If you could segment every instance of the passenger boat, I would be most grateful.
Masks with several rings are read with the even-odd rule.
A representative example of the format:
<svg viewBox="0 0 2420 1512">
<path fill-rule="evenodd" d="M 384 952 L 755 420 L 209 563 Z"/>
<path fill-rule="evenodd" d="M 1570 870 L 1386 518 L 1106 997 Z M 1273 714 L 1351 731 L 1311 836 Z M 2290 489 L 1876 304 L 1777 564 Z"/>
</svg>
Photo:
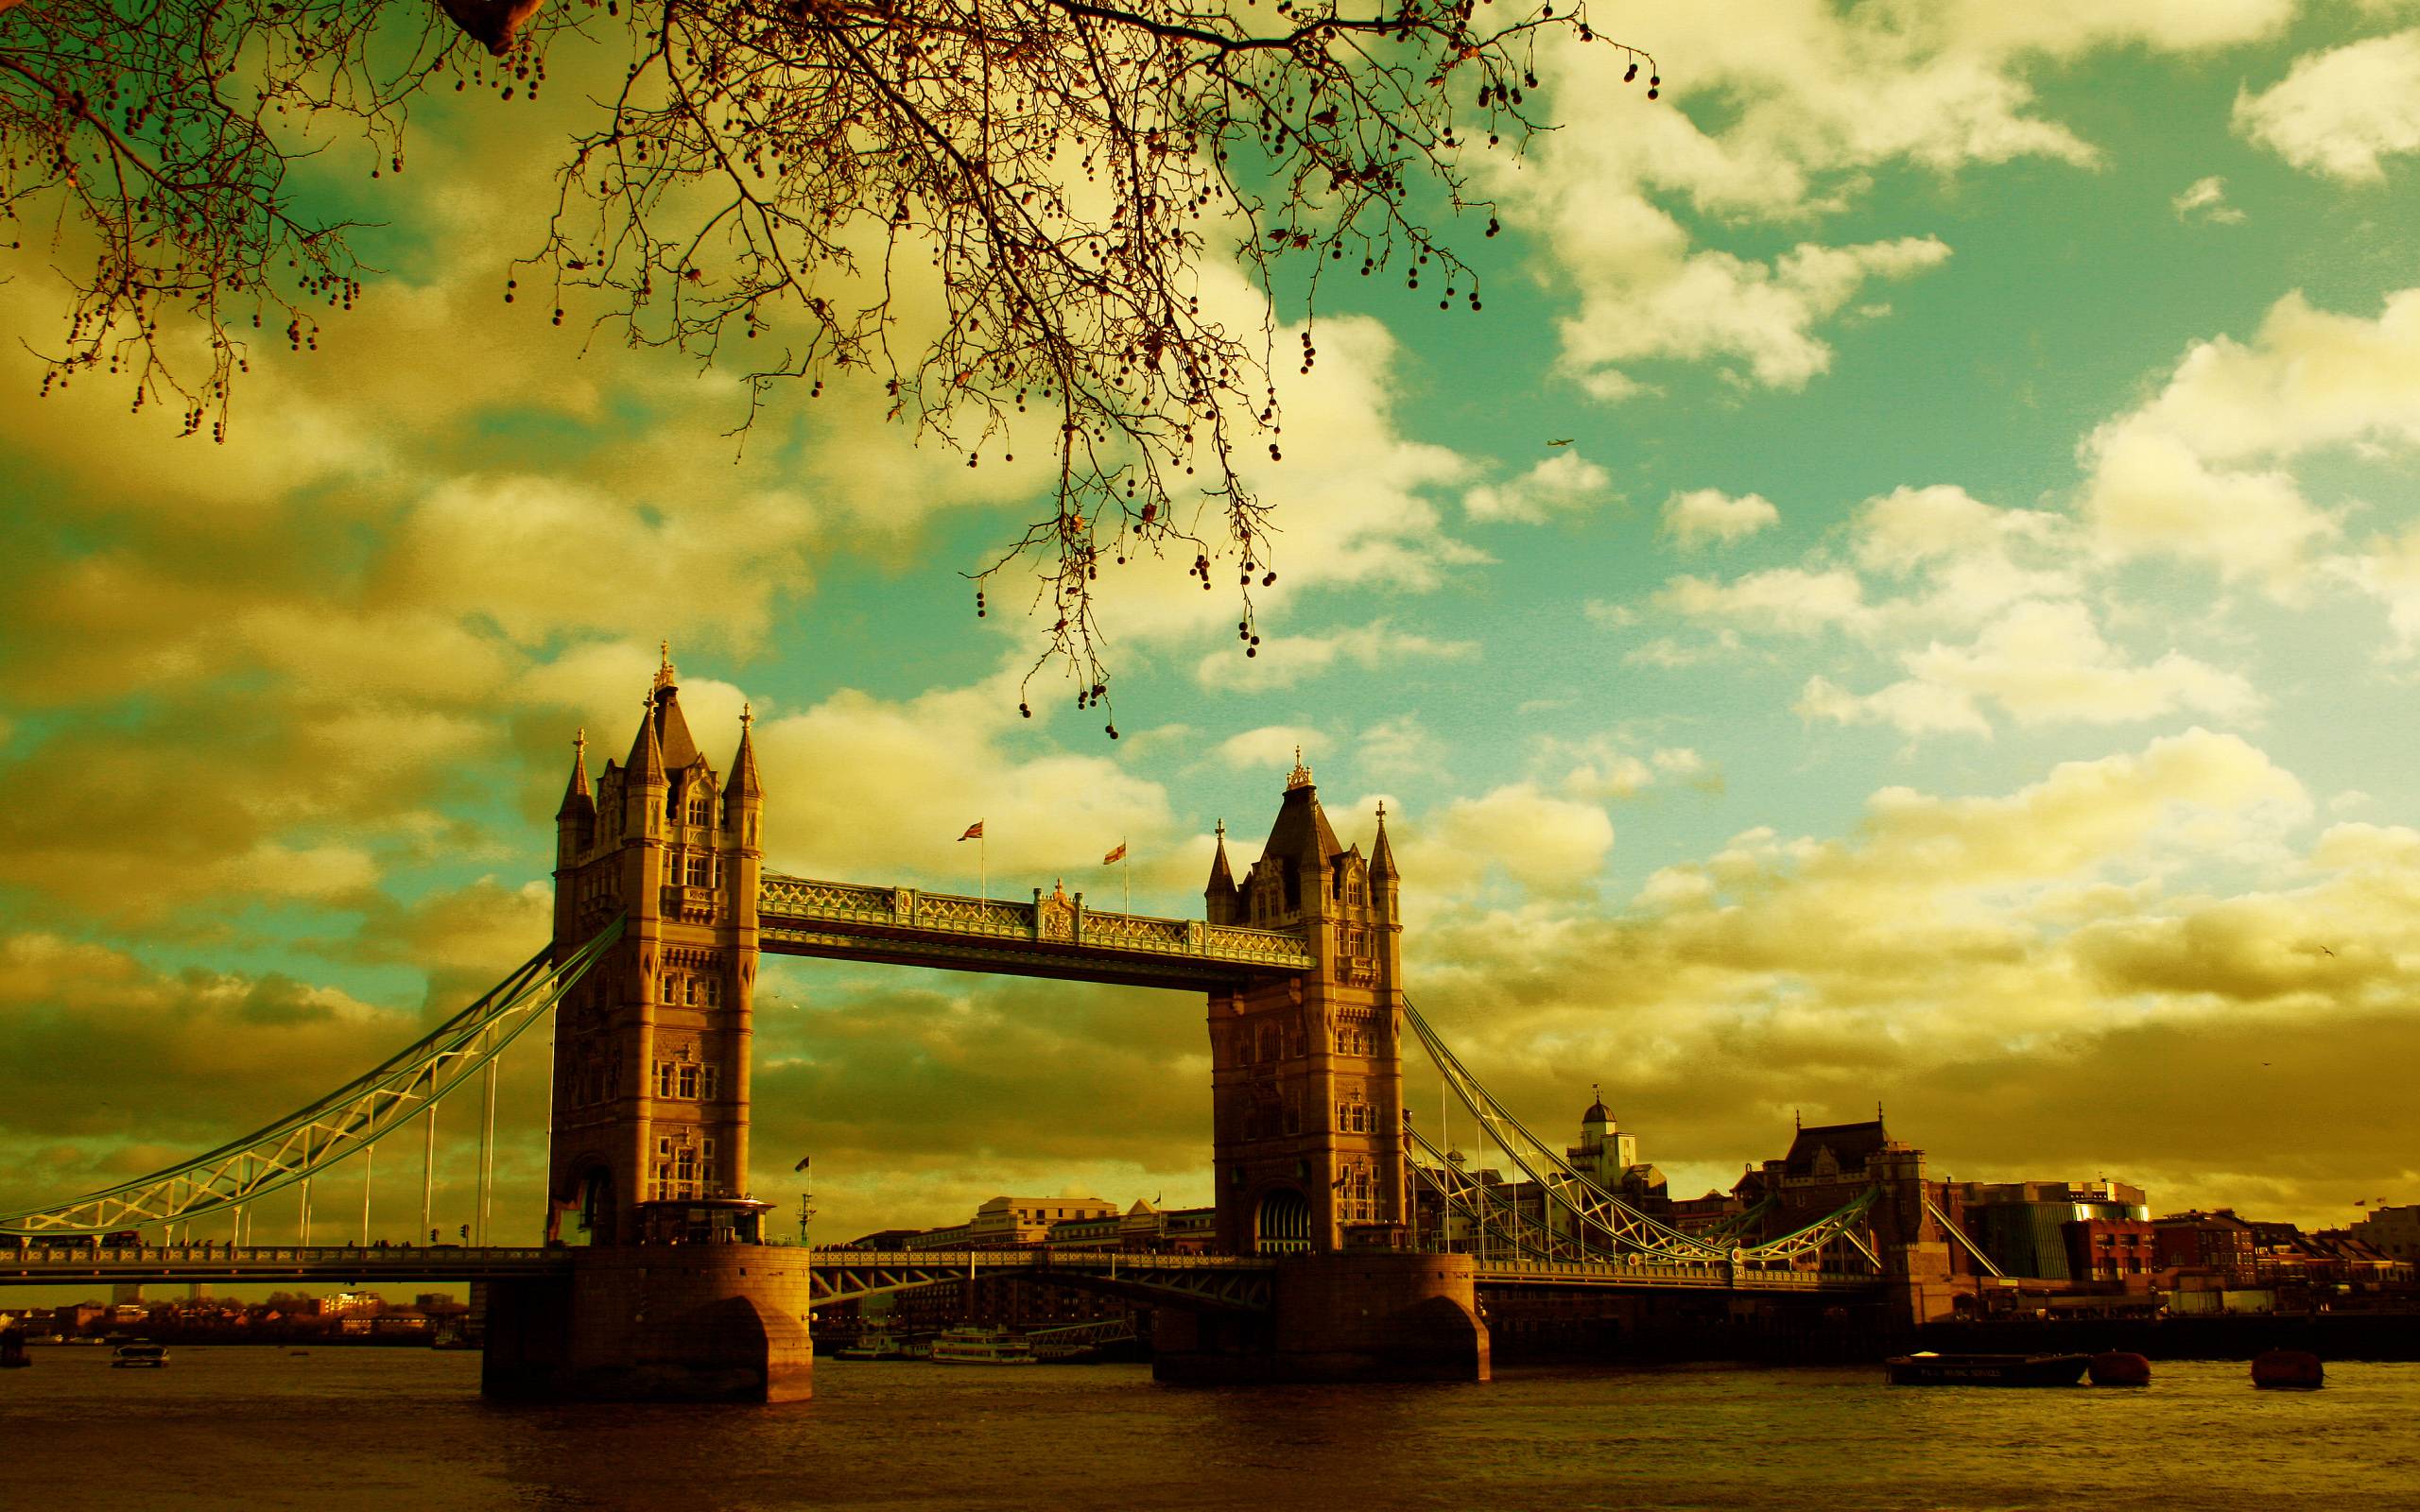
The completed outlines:
<svg viewBox="0 0 2420 1512">
<path fill-rule="evenodd" d="M 2091 1357 L 2083 1354 L 2027 1354 L 1942 1353 L 1925 1351 L 1887 1360 L 1890 1383 L 1914 1385 L 2064 1386 L 2079 1384 Z"/>
<path fill-rule="evenodd" d="M 851 1360 L 903 1360 L 922 1358 L 924 1354 L 907 1339 L 886 1332 L 869 1332 L 861 1334 L 854 1343 L 836 1350 L 837 1358 Z"/>
<path fill-rule="evenodd" d="M 998 1329 L 959 1328 L 946 1331 L 935 1338 L 928 1358 L 935 1363 L 966 1365 L 1031 1365 L 1039 1363 L 1031 1345 Z"/>
<path fill-rule="evenodd" d="M 164 1346 L 136 1343 L 119 1346 L 114 1352 L 112 1364 L 112 1367 L 138 1367 L 154 1368 L 164 1366 L 168 1356 Z"/>
</svg>

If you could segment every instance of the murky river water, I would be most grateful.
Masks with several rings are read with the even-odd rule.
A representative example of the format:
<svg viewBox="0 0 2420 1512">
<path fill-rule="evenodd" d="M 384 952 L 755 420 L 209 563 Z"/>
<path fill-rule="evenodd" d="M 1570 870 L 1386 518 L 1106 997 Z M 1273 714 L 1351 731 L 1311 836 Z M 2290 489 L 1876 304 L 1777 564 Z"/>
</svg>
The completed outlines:
<svg viewBox="0 0 2420 1512">
<path fill-rule="evenodd" d="M 2420 1506 L 2420 1365 L 2336 1363 L 2317 1394 L 2255 1392 L 2241 1363 L 2160 1363 L 2147 1391 L 1890 1388 L 1876 1368 L 1509 1368 L 1489 1385 L 1201 1390 L 1155 1386 L 1144 1366 L 990 1368 L 819 1361 L 815 1401 L 782 1408 L 502 1407 L 477 1398 L 477 1355 L 405 1349 L 180 1349 L 164 1371 L 111 1370 L 105 1350 L 50 1347 L 27 1369 L 0 1373 L 0 1508 L 1924 1508 Z"/>
</svg>

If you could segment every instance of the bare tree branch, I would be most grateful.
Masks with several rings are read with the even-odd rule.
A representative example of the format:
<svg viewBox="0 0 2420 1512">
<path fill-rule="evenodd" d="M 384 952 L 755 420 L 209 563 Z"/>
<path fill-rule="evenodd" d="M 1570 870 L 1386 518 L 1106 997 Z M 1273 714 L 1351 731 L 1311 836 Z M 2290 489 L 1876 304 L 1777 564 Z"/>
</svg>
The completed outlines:
<svg viewBox="0 0 2420 1512">
<path fill-rule="evenodd" d="M 622 85 L 565 147 L 557 207 L 528 264 L 552 286 L 555 320 L 580 289 L 628 342 L 739 367 L 752 421 L 784 382 L 881 384 L 891 419 L 977 465 L 1046 445 L 1057 464 L 1050 508 L 972 576 L 979 613 L 1008 575 L 1031 573 L 1044 637 L 1034 670 L 1063 664 L 1086 708 L 1108 698 L 1098 574 L 1145 556 L 1186 555 L 1204 590 L 1236 572 L 1241 650 L 1255 655 L 1252 592 L 1275 580 L 1270 511 L 1237 479 L 1246 446 L 1283 459 L 1273 363 L 1274 299 L 1244 320 L 1203 305 L 1202 266 L 1228 258 L 1272 298 L 1288 260 L 1303 263 L 1303 373 L 1317 362 L 1308 314 L 1332 263 L 1432 281 L 1443 311 L 1480 308 L 1477 272 L 1431 230 L 1429 217 L 1493 210 L 1467 191 L 1465 151 L 1518 148 L 1545 125 L 1527 101 L 1541 37 L 1600 42 L 1582 12 L 1536 1 L 1347 0 L 0 0 L 0 217 L 53 206 L 95 245 L 43 389 L 101 368 L 132 382 L 134 404 L 177 398 L 186 431 L 224 436 L 231 383 L 248 363 L 237 322 L 282 318 L 290 348 L 316 345 L 312 303 L 347 309 L 363 290 L 344 226 L 298 215 L 275 116 L 350 119 L 388 171 L 401 172 L 407 105 L 426 87 L 536 93 L 552 48 L 628 45 Z M 206 378 L 184 374 L 160 324 L 169 315 L 199 327 L 213 356 Z"/>
</svg>

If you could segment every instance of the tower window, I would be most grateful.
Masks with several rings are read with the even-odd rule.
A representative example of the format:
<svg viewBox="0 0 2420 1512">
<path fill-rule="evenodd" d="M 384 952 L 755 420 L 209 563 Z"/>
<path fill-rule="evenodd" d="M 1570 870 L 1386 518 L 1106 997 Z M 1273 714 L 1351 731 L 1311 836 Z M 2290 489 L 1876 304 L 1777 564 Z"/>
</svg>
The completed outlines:
<svg viewBox="0 0 2420 1512">
<path fill-rule="evenodd" d="M 655 1070 L 656 1096 L 668 1098 L 674 1095 L 675 1074 L 674 1063 L 667 1060 L 656 1062 Z"/>
<path fill-rule="evenodd" d="M 712 885 L 713 857 L 703 852 L 693 852 L 688 856 L 686 864 L 687 884 L 694 887 L 704 887 Z"/>
<path fill-rule="evenodd" d="M 711 820 L 713 800 L 710 794 L 701 785 L 691 796 L 688 804 L 688 822 L 693 825 L 708 825 Z"/>
<path fill-rule="evenodd" d="M 716 1100 L 719 1096 L 718 1080 L 718 1067 L 707 1065 L 701 1068 L 701 1096 L 708 1101 Z"/>
<path fill-rule="evenodd" d="M 694 1099 L 699 1095 L 700 1068 L 693 1062 L 678 1066 L 678 1095 L 684 1098 Z"/>
</svg>

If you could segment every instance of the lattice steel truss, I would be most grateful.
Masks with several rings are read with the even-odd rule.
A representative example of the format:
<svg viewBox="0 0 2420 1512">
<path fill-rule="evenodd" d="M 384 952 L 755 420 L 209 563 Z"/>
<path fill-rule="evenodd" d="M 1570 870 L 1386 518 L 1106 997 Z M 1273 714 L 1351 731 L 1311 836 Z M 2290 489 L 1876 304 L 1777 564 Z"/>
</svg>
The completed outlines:
<svg viewBox="0 0 2420 1512">
<path fill-rule="evenodd" d="M 1792 1232 L 1756 1245 L 1743 1245 L 1745 1213 L 1720 1231 L 1702 1234 L 1684 1231 L 1638 1211 L 1597 1185 L 1520 1124 L 1466 1069 L 1408 1000 L 1403 1016 L 1450 1088 L 1507 1158 L 1535 1183 L 1544 1210 L 1559 1210 L 1571 1219 L 1568 1232 L 1518 1212 L 1501 1193 L 1454 1168 L 1441 1152 L 1409 1128 L 1412 1141 L 1436 1162 L 1425 1170 L 1414 1158 L 1414 1168 L 1447 1202 L 1523 1251 L 1543 1259 L 1672 1264 L 1763 1266 L 1794 1262 L 1841 1240 L 1879 1268 L 1872 1247 L 1857 1232 L 1879 1193 L 1869 1187 L 1841 1209 Z"/>
<path fill-rule="evenodd" d="M 553 947 L 543 949 L 490 992 L 371 1072 L 293 1114 L 182 1164 L 52 1207 L 0 1214 L 0 1234 L 26 1235 L 98 1233 L 161 1223 L 182 1222 L 255 1199 L 296 1183 L 373 1143 L 453 1092 L 559 1003 L 623 933 L 618 916 L 559 967 L 548 964 Z"/>
</svg>

